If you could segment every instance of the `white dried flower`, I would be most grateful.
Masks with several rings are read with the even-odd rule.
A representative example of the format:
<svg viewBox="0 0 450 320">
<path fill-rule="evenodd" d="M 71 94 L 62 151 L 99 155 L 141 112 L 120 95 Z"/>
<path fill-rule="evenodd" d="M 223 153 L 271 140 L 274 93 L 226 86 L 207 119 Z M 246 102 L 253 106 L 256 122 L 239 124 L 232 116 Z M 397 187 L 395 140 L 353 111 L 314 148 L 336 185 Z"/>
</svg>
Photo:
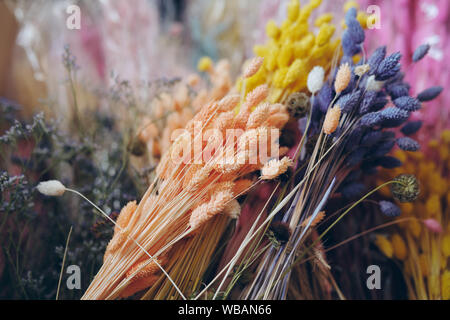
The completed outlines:
<svg viewBox="0 0 450 320">
<path fill-rule="evenodd" d="M 384 81 L 379 81 L 375 80 L 375 76 L 373 75 L 369 76 L 366 83 L 366 90 L 369 91 L 380 91 L 382 88 L 384 84 Z"/>
<path fill-rule="evenodd" d="M 324 77 L 325 73 L 323 68 L 319 66 L 315 66 L 310 72 L 308 75 L 307 84 L 308 90 L 313 94 L 314 94 L 319 91 L 322 87 L 324 81 Z"/>
<path fill-rule="evenodd" d="M 38 191 L 43 194 L 49 196 L 59 196 L 63 195 L 66 189 L 65 187 L 60 181 L 56 180 L 50 180 L 48 181 L 40 182 L 37 186 Z"/>
</svg>

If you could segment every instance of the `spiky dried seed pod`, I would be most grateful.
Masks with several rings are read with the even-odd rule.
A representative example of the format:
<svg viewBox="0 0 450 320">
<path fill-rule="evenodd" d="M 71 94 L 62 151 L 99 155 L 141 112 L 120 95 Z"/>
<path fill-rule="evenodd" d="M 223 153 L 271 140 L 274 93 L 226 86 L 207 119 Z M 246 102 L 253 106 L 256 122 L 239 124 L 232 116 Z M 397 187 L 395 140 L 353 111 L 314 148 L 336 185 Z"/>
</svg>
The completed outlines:
<svg viewBox="0 0 450 320">
<path fill-rule="evenodd" d="M 420 192 L 419 184 L 417 179 L 414 175 L 406 174 L 402 174 L 394 179 L 395 183 L 390 184 L 390 190 L 394 198 L 402 202 L 411 202 L 415 200 L 418 196 Z"/>
<path fill-rule="evenodd" d="M 308 113 L 310 109 L 311 105 L 309 97 L 304 93 L 302 92 L 295 92 L 289 96 L 286 103 L 288 111 L 291 116 L 292 117 L 297 118 L 297 119 L 305 117 Z"/>
<path fill-rule="evenodd" d="M 288 224 L 280 221 L 275 221 L 270 224 L 269 229 L 271 232 L 272 230 L 273 235 L 278 242 L 282 244 L 288 242 L 291 235 L 291 231 Z"/>
</svg>

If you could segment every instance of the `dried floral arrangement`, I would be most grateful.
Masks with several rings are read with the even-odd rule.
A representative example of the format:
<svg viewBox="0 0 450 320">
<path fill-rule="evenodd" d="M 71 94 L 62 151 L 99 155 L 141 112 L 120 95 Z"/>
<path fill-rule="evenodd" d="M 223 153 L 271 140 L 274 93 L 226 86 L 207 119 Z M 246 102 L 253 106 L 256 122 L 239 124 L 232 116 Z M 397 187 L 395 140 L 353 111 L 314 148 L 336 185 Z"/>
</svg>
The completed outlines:
<svg viewBox="0 0 450 320">
<path fill-rule="evenodd" d="M 7 101 L 2 104 L 6 129 L 0 140 L 5 149 L 2 164 L 7 170 L 1 174 L 2 226 L 14 225 L 9 234 L 11 240 L 6 252 L 16 278 L 23 273 L 13 259 L 20 260 L 21 241 L 27 240 L 28 215 L 34 212 L 45 216 L 46 207 L 79 207 L 84 212 L 74 227 L 87 229 L 75 238 L 82 248 L 71 247 L 63 232 L 58 233 L 58 243 L 66 243 L 66 248 L 59 247 L 57 266 L 78 259 L 91 263 L 91 272 L 81 299 L 290 299 L 345 298 L 328 262 L 327 252 L 347 242 L 377 230 L 398 230 L 387 237 L 378 233 L 374 242 L 385 257 L 397 259 L 404 271 L 410 299 L 445 299 L 449 298 L 448 251 L 447 187 L 445 178 L 423 185 L 435 168 L 433 164 L 413 162 L 423 158 L 419 143 L 409 136 L 421 129 L 420 121 L 410 120 L 412 114 L 422 108 L 422 103 L 435 99 L 443 89 L 434 86 L 413 97 L 402 70 L 400 52 L 387 54 L 387 47 L 379 47 L 369 54 L 364 47 L 367 16 L 351 1 L 344 6 L 345 16 L 341 36 L 336 36 L 332 13 L 320 14 L 311 26 L 309 20 L 322 1 L 313 0 L 301 6 L 298 0 L 291 0 L 287 6 L 287 18 L 279 25 L 270 20 L 266 25 L 267 43 L 253 46 L 255 57 L 245 62 L 238 77 L 233 79 L 230 63 L 226 59 L 214 63 L 208 56 L 200 59 L 197 67 L 202 75 L 192 74 L 182 79 L 151 81 L 137 85 L 115 76 L 108 90 L 94 93 L 94 98 L 80 99 L 80 92 L 92 94 L 78 79 L 78 67 L 69 47 L 64 50 L 63 61 L 67 74 L 67 95 L 71 102 L 69 137 L 41 116 L 36 116 L 30 126 L 9 119 L 16 106 Z M 325 241 L 338 223 L 342 224 L 355 207 L 369 200 L 387 216 L 394 219 L 329 247 Z M 445 132 L 436 157 L 442 177 L 447 176 L 448 140 Z M 414 64 L 424 58 L 431 46 L 422 44 L 411 57 Z M 49 227 L 62 222 L 67 230 L 67 219 L 50 217 Z M 46 298 L 61 294 L 59 286 L 45 293 Z M 334 211 L 329 202 L 338 198 L 344 203 Z M 97 112 L 85 107 L 93 101 L 99 106 Z M 370 200 L 380 190 L 384 199 Z M 25 280 L 19 280 L 19 290 L 24 290 Z M 390 154 L 396 146 L 404 151 Z M 51 275 L 61 280 L 59 270 Z M 14 170 L 20 174 L 12 177 L 8 174 Z"/>
</svg>

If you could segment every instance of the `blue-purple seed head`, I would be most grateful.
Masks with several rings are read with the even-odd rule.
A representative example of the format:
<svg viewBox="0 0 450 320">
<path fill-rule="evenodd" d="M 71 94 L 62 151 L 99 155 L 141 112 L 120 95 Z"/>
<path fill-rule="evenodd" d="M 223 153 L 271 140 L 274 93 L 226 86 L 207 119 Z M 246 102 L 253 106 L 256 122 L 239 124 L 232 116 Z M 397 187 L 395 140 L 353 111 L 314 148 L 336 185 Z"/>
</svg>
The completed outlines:
<svg viewBox="0 0 450 320">
<path fill-rule="evenodd" d="M 383 137 L 383 131 L 377 130 L 369 131 L 363 136 L 363 137 L 361 141 L 361 145 L 370 147 L 374 145 L 380 141 Z"/>
<path fill-rule="evenodd" d="M 427 89 L 418 94 L 417 99 L 422 102 L 429 101 L 434 99 L 442 92 L 443 88 L 440 86 L 435 86 Z"/>
<path fill-rule="evenodd" d="M 387 57 L 381 61 L 381 62 L 377 68 L 375 75 L 375 79 L 378 81 L 384 81 L 395 76 L 400 71 L 400 67 L 399 63 L 401 56 L 400 52 L 396 52 Z"/>
<path fill-rule="evenodd" d="M 420 129 L 422 125 L 422 121 L 418 120 L 416 121 L 411 121 L 407 123 L 401 128 L 401 132 L 405 135 L 411 135 L 415 133 Z"/>
<path fill-rule="evenodd" d="M 413 54 L 412 58 L 413 62 L 416 62 L 422 59 L 428 52 L 430 48 L 430 45 L 428 44 L 423 44 L 416 48 L 416 49 Z"/>
<path fill-rule="evenodd" d="M 386 86 L 386 89 L 388 93 L 392 100 L 394 100 L 400 97 L 409 95 L 409 85 L 408 85 L 404 83 L 397 83 L 393 84 Z"/>
<path fill-rule="evenodd" d="M 348 184 L 341 187 L 340 191 L 343 197 L 347 199 L 355 199 L 360 197 L 366 190 L 366 186 L 361 183 L 353 182 Z"/>
<path fill-rule="evenodd" d="M 368 65 L 369 63 L 370 69 L 369 74 L 375 74 L 376 71 L 379 65 L 383 60 L 385 58 L 386 52 L 386 46 L 383 46 L 379 47 L 373 52 L 371 56 L 368 60 Z"/>
<path fill-rule="evenodd" d="M 359 113 L 361 114 L 365 114 L 374 110 L 371 109 L 373 103 L 377 97 L 377 92 L 375 91 L 367 91 L 364 95 L 364 97 L 361 103 Z"/>
<path fill-rule="evenodd" d="M 380 157 L 385 155 L 390 152 L 395 145 L 395 141 L 393 140 L 384 140 L 384 141 L 380 143 L 374 148 L 372 150 L 369 154 L 373 157 Z"/>
<path fill-rule="evenodd" d="M 345 15 L 345 21 L 347 25 L 351 20 L 356 20 L 357 16 L 357 9 L 353 7 L 348 10 L 347 11 Z"/>
<path fill-rule="evenodd" d="M 393 203 L 389 201 L 387 201 L 383 200 L 379 202 L 380 209 L 382 213 L 389 217 L 396 217 L 400 215 L 402 213 L 401 212 L 400 208 Z"/>
<path fill-rule="evenodd" d="M 382 91 L 381 91 L 377 93 L 377 97 L 376 98 L 373 102 L 371 107 L 371 111 L 376 111 L 380 110 L 384 108 L 388 102 L 387 95 Z"/>
<path fill-rule="evenodd" d="M 396 127 L 400 125 L 406 121 L 409 117 L 410 113 L 408 111 L 394 107 L 388 107 L 378 112 L 381 118 L 380 125 L 386 128 L 391 128 Z"/>
<path fill-rule="evenodd" d="M 326 82 L 319 91 L 316 97 L 316 101 L 318 102 L 319 108 L 321 112 L 326 113 L 329 105 L 332 100 L 333 96 L 333 91 L 330 85 Z"/>
<path fill-rule="evenodd" d="M 419 100 L 409 96 L 403 96 L 398 98 L 393 101 L 394 104 L 397 108 L 411 112 L 419 110 L 421 107 Z"/>
<path fill-rule="evenodd" d="M 398 159 L 394 157 L 390 156 L 384 156 L 375 160 L 375 163 L 380 166 L 387 169 L 391 169 L 402 166 L 402 162 Z"/>
<path fill-rule="evenodd" d="M 349 31 L 350 30 L 346 30 L 342 36 L 342 47 L 344 56 L 351 57 L 357 54 L 361 51 L 361 46 L 357 44 Z"/>
<path fill-rule="evenodd" d="M 350 167 L 356 166 L 358 164 L 365 159 L 364 158 L 364 157 L 368 151 L 368 148 L 362 147 L 353 151 L 347 156 L 346 163 L 347 166 Z"/>
<path fill-rule="evenodd" d="M 405 151 L 417 151 L 420 149 L 420 145 L 418 142 L 411 138 L 407 137 L 401 137 L 396 140 L 397 144 L 399 147 L 401 149 Z"/>
<path fill-rule="evenodd" d="M 359 90 L 355 90 L 354 92 L 348 93 L 344 95 L 339 98 L 337 103 L 336 104 L 340 106 L 343 113 L 346 113 L 352 111 L 358 104 L 359 100 L 361 96 L 361 91 Z"/>
<path fill-rule="evenodd" d="M 365 38 L 364 30 L 363 29 L 360 24 L 358 20 L 354 19 L 349 19 L 346 23 L 351 37 L 354 43 L 359 45 L 360 44 L 364 42 Z"/>
<path fill-rule="evenodd" d="M 379 124 L 384 120 L 381 115 L 380 112 L 371 112 L 366 114 L 365 114 L 361 117 L 360 122 L 361 125 L 367 127 L 371 127 Z"/>
</svg>

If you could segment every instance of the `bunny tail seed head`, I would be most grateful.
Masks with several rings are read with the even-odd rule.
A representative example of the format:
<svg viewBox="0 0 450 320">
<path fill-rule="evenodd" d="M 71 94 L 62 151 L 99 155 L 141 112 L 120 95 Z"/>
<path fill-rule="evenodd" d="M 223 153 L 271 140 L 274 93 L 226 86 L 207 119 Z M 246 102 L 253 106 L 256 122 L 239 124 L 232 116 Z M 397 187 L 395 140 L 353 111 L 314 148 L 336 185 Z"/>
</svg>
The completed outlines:
<svg viewBox="0 0 450 320">
<path fill-rule="evenodd" d="M 323 68 L 319 66 L 315 66 L 310 72 L 308 75 L 307 82 L 307 86 L 309 91 L 313 94 L 314 94 L 319 91 L 322 87 L 324 80 L 324 75 L 325 73 Z"/>
<path fill-rule="evenodd" d="M 254 75 L 260 68 L 263 63 L 264 59 L 265 58 L 259 57 L 254 57 L 249 63 L 243 75 L 244 78 L 248 78 Z"/>
<path fill-rule="evenodd" d="M 49 196 L 59 196 L 63 195 L 66 189 L 65 187 L 60 181 L 56 180 L 50 180 L 48 181 L 40 182 L 37 186 L 38 191 L 43 194 Z"/>
<path fill-rule="evenodd" d="M 340 66 L 336 75 L 335 84 L 334 83 L 336 94 L 338 94 L 347 88 L 348 85 L 351 79 L 351 71 L 350 67 L 348 63 L 345 63 Z"/>
<path fill-rule="evenodd" d="M 334 132 L 337 128 L 338 127 L 340 118 L 341 112 L 340 106 L 336 105 L 334 107 L 329 109 L 325 117 L 325 119 L 323 125 L 323 132 L 328 135 Z"/>
</svg>

